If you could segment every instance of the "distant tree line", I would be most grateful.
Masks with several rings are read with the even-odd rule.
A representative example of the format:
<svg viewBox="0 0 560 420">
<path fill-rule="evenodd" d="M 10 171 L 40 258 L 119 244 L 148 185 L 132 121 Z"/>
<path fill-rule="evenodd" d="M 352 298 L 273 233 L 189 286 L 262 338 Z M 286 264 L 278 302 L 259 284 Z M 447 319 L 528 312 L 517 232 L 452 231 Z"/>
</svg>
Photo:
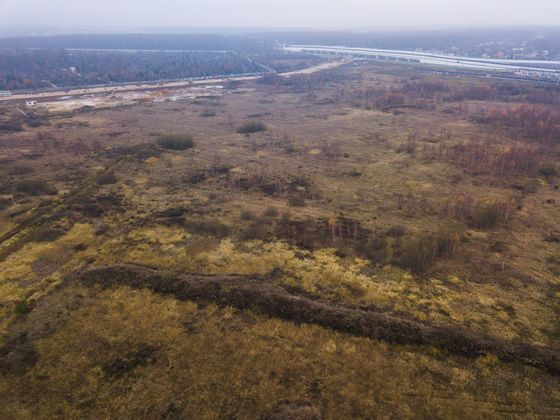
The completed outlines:
<svg viewBox="0 0 560 420">
<path fill-rule="evenodd" d="M 400 85 L 389 88 L 369 87 L 344 91 L 342 97 L 354 106 L 370 109 L 403 106 L 412 106 L 416 108 L 424 108 L 428 100 L 437 103 L 459 102 L 464 100 L 515 102 L 548 105 L 560 105 L 560 88 L 552 86 L 539 86 L 508 83 L 471 83 L 465 84 L 451 83 L 445 79 L 428 77 L 423 79 L 408 81 Z"/>
<path fill-rule="evenodd" d="M 57 50 L 13 50 L 3 51 L 0 55 L 0 90 L 10 90 L 33 89 L 56 86 L 65 87 L 141 81 L 149 81 L 218 75 L 257 72 L 263 70 L 259 65 L 234 53 L 204 52 L 185 53 L 159 52 L 87 52 L 56 49 Z"/>
<path fill-rule="evenodd" d="M 226 50 L 247 53 L 269 48 L 270 42 L 260 41 L 241 36 L 231 36 L 204 34 L 75 34 L 71 35 L 61 35 L 53 36 L 0 38 L 0 49 L 25 49 L 29 48 L 42 49 L 118 49 L 141 50 Z"/>
<path fill-rule="evenodd" d="M 560 111 L 549 107 L 534 105 L 523 104 L 505 109 L 493 109 L 488 112 L 488 120 L 496 125 L 511 128 L 519 135 L 530 141 L 541 144 L 551 146 L 560 144 Z"/>
</svg>

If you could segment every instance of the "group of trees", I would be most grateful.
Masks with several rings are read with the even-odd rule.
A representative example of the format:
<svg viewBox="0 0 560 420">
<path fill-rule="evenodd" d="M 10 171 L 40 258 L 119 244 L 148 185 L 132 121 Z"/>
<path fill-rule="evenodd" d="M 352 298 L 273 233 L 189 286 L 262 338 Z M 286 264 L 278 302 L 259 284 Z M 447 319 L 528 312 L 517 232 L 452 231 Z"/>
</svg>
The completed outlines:
<svg viewBox="0 0 560 420">
<path fill-rule="evenodd" d="M 440 79 L 434 78 L 424 78 L 426 79 L 412 80 L 407 82 L 401 87 L 398 89 L 403 93 L 414 94 L 419 97 L 426 99 L 430 99 L 439 93 L 444 92 L 449 92 L 451 89 L 449 85 L 444 81 Z"/>
<path fill-rule="evenodd" d="M 452 83 L 447 79 L 430 76 L 414 80 L 404 81 L 400 84 L 389 88 L 369 87 L 362 87 L 358 89 L 344 91 L 340 96 L 354 106 L 369 109 L 377 108 L 382 109 L 405 106 L 423 109 L 433 109 L 437 104 L 466 101 L 490 101 L 515 102 L 523 104 L 548 105 L 555 105 L 560 104 L 560 89 L 553 87 L 544 88 L 540 86 L 521 86 L 510 83 L 493 83 L 488 81 L 463 83 Z"/>
<path fill-rule="evenodd" d="M 0 56 L 0 90 L 11 90 L 34 89 L 56 86 L 65 87 L 141 81 L 149 81 L 218 75 L 258 72 L 262 70 L 261 66 L 236 54 L 227 52 L 118 52 L 72 51 L 60 50 L 4 50 Z"/>
<path fill-rule="evenodd" d="M 177 50 L 181 51 L 192 50 L 211 50 L 249 52 L 269 51 L 270 43 L 242 36 L 209 34 L 145 34 L 79 34 L 48 36 L 39 36 L 0 38 L 0 49 L 48 49 L 52 50 L 61 49 L 109 49 L 132 50 Z"/>
<path fill-rule="evenodd" d="M 341 216 L 333 217 L 326 219 L 309 220 L 301 221 L 282 218 L 276 222 L 275 235 L 305 248 L 314 249 L 320 247 L 337 248 L 341 254 L 352 253 L 368 259 L 377 264 L 383 265 L 390 262 L 418 274 L 425 272 L 435 263 L 437 259 L 451 257 L 457 252 L 463 231 L 460 226 L 446 227 L 431 233 L 420 234 L 410 237 L 403 238 L 406 232 L 405 228 L 401 226 L 391 226 L 385 230 L 373 231 L 362 226 L 359 221 L 354 220 Z"/>
<path fill-rule="evenodd" d="M 422 158 L 427 159 L 448 160 L 465 168 L 472 172 L 492 174 L 501 178 L 520 175 L 533 176 L 537 175 L 544 157 L 542 149 L 538 145 L 526 144 L 518 142 L 513 142 L 507 145 L 497 145 L 487 141 L 468 140 L 457 144 L 423 144 L 422 151 Z"/>
<path fill-rule="evenodd" d="M 288 240 L 304 248 L 313 249 L 324 247 L 329 247 L 336 248 L 347 251 L 353 249 L 359 254 L 372 259 L 375 254 L 383 248 L 387 248 L 387 244 L 386 240 L 382 238 L 381 232 L 374 232 L 363 227 L 359 221 L 340 216 L 333 216 L 325 218 L 302 220 L 294 220 L 284 217 L 278 219 L 275 228 L 275 235 L 280 238 Z M 383 249 L 382 255 L 386 255 L 386 249 Z"/>
<path fill-rule="evenodd" d="M 451 227 L 442 229 L 434 233 L 419 235 L 409 241 L 404 245 L 401 256 L 395 261 L 398 266 L 409 269 L 412 273 L 420 274 L 426 271 L 435 263 L 438 258 L 452 257 L 456 253 L 461 237 L 461 233 L 460 229 Z"/>
<path fill-rule="evenodd" d="M 268 74 L 264 75 L 259 79 L 259 83 L 277 88 L 282 87 L 296 93 L 310 92 L 319 91 L 325 88 L 329 84 L 346 81 L 348 81 L 348 77 L 349 76 L 330 71 L 316 72 L 318 73 L 293 75 L 290 77 L 283 77 L 277 74 Z"/>
<path fill-rule="evenodd" d="M 526 104 L 522 104 L 517 106 L 499 109 L 493 109 L 489 111 L 487 115 L 489 122 L 499 126 L 511 128 L 523 138 L 532 142 L 548 146 L 552 146 L 560 144 L 560 111 L 543 105 Z"/>
<path fill-rule="evenodd" d="M 405 95 L 410 103 L 417 104 L 427 100 L 435 101 L 436 103 L 457 102 L 468 100 L 481 101 L 488 101 L 500 99 L 504 101 L 512 99 L 512 95 L 517 94 L 504 86 L 499 86 L 477 83 L 473 83 L 466 85 L 454 83 L 449 83 L 437 78 L 427 78 L 406 83 L 393 91 Z"/>
<path fill-rule="evenodd" d="M 234 187 L 244 190 L 254 190 L 270 196 L 283 195 L 296 196 L 305 199 L 320 197 L 320 193 L 309 180 L 303 177 L 295 176 L 289 176 L 279 173 L 270 173 L 265 171 L 245 173 L 229 171 L 227 178 L 228 182 Z"/>
<path fill-rule="evenodd" d="M 555 105 L 560 105 L 560 89 L 551 87 L 546 90 L 541 89 L 525 93 L 522 96 L 522 100 L 525 102 L 534 104 Z"/>
<path fill-rule="evenodd" d="M 478 229 L 488 229 L 496 227 L 498 224 L 507 222 L 521 205 L 521 200 L 520 196 L 512 196 L 504 199 L 489 201 L 478 200 L 470 196 L 463 194 L 459 194 L 444 204 L 442 211 L 444 215 L 454 217 L 462 220 L 466 222 L 468 226 Z"/>
</svg>

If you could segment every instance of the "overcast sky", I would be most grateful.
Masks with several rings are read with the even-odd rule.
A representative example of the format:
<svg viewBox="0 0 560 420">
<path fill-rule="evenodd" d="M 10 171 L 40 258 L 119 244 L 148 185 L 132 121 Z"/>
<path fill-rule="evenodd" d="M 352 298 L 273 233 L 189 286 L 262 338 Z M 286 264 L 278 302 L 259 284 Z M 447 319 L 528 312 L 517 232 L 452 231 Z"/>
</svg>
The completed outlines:
<svg viewBox="0 0 560 420">
<path fill-rule="evenodd" d="M 560 25 L 560 0 L 332 0 L 87 0 L 0 0 L 0 25 L 14 24 L 74 25 L 138 27 L 154 26 L 195 27 L 278 27 L 323 28 L 368 28 L 397 26 L 401 27 L 438 25 L 443 26 L 542 25 Z"/>
</svg>

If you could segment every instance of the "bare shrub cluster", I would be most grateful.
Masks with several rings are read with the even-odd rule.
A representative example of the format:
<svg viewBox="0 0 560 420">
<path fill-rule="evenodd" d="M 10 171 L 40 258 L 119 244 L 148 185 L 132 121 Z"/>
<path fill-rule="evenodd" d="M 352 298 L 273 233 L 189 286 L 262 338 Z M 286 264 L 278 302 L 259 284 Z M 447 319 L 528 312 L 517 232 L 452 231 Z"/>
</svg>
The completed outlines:
<svg viewBox="0 0 560 420">
<path fill-rule="evenodd" d="M 460 194 L 445 203 L 442 210 L 443 214 L 457 218 L 466 222 L 470 227 L 478 229 L 490 229 L 509 221 L 515 212 L 521 205 L 521 196 L 513 196 L 505 199 L 488 202 L 477 200 L 465 194 Z"/>
<path fill-rule="evenodd" d="M 520 175 L 533 176 L 537 175 L 544 157 L 545 151 L 539 145 L 516 142 L 505 145 L 493 144 L 489 141 L 470 140 L 455 144 L 424 144 L 422 148 L 422 158 L 429 160 L 446 160 L 462 166 L 472 172 L 493 174 L 501 177 L 516 176 Z"/>
<path fill-rule="evenodd" d="M 460 230 L 453 228 L 447 228 L 439 231 L 435 233 L 418 236 L 404 244 L 400 258 L 396 260 L 397 265 L 407 269 L 416 274 L 421 274 L 430 268 L 438 258 L 453 256 L 457 249 L 461 236 Z"/>
<path fill-rule="evenodd" d="M 242 134 L 250 134 L 264 131 L 268 128 L 266 126 L 263 122 L 257 121 L 248 121 L 244 123 L 237 129 L 237 133 Z"/>
<path fill-rule="evenodd" d="M 194 146 L 194 141 L 193 137 L 189 135 L 175 134 L 169 134 L 165 135 L 160 135 L 157 140 L 158 145 L 166 149 L 180 151 L 195 147 Z"/>
<path fill-rule="evenodd" d="M 500 126 L 515 129 L 516 132 L 524 138 L 529 141 L 548 146 L 552 146 L 560 144 L 560 111 L 552 108 L 541 105 L 535 105 L 524 104 L 504 109 L 493 109 L 488 112 L 487 117 L 491 123 Z"/>
</svg>

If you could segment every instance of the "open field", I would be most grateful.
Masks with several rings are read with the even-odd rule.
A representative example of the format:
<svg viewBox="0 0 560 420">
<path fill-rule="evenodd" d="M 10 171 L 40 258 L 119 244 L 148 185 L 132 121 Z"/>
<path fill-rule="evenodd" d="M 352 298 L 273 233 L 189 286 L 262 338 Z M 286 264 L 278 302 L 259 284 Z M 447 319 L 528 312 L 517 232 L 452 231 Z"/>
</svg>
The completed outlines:
<svg viewBox="0 0 560 420">
<path fill-rule="evenodd" d="M 4 418 L 92 417 L 167 418 L 336 418 L 393 416 L 451 418 L 560 417 L 560 140 L 559 89 L 531 84 L 429 75 L 410 67 L 381 63 L 334 63 L 281 75 L 201 82 L 199 86 L 147 86 L 120 103 L 108 97 L 57 99 L 23 117 L 10 102 L 0 102 L 0 390 Z"/>
</svg>

